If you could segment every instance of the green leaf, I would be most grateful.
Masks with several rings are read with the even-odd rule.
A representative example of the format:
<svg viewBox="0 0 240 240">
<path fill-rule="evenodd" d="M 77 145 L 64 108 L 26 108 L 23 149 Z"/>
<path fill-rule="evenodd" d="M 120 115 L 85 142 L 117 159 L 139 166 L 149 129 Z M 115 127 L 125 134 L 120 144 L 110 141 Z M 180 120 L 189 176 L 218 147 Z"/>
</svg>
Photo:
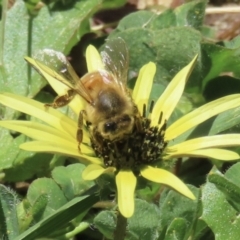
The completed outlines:
<svg viewBox="0 0 240 240">
<path fill-rule="evenodd" d="M 186 225 L 186 229 L 187 229 L 185 233 L 188 237 L 191 232 L 195 219 L 199 210 L 198 208 L 198 204 L 196 200 L 194 201 L 185 197 L 174 191 L 165 190 L 161 195 L 160 201 L 161 221 L 160 231 L 162 232 L 163 231 L 171 225 L 175 218 L 181 218 L 185 220 Z M 191 186 L 189 186 L 190 190 L 194 193 L 197 199 L 199 195 L 199 191 L 200 190 L 195 187 Z M 182 224 L 184 223 L 180 223 L 178 224 Z M 180 231 L 179 234 L 181 235 Z"/>
<path fill-rule="evenodd" d="M 121 32 L 135 29 L 136 28 L 151 28 L 149 27 L 156 28 L 160 26 L 158 25 L 154 25 L 157 24 L 154 20 L 158 20 L 158 15 L 150 11 L 137 11 L 139 12 L 132 13 L 123 18 L 119 23 L 115 31 L 117 32 Z M 163 14 L 159 15 L 160 16 Z"/>
<path fill-rule="evenodd" d="M 217 34 L 217 33 L 216 29 L 213 28 L 206 25 L 203 25 L 201 28 L 201 33 L 205 39 L 215 39 L 215 37 Z"/>
<path fill-rule="evenodd" d="M 208 182 L 203 188 L 202 195 L 202 201 L 203 209 L 202 218 L 212 230 L 214 233 L 216 240 L 235 240 L 239 238 L 240 220 L 238 217 L 239 212 L 234 209 L 229 203 L 226 199 L 226 195 L 220 191 L 213 183 Z"/>
<path fill-rule="evenodd" d="M 9 240 L 13 239 L 19 235 L 19 228 L 16 207 L 19 201 L 18 197 L 17 197 L 16 193 L 11 190 L 3 185 L 0 185 L 0 235 L 1 239 L 6 239 L 7 235 Z"/>
<path fill-rule="evenodd" d="M 7 169 L 4 169 L 5 176 L 4 180 L 13 182 L 22 181 L 29 179 L 30 179 L 34 176 L 40 176 L 45 175 L 50 171 L 49 166 L 52 156 L 51 154 L 41 153 L 34 153 L 22 150 L 19 150 L 19 154 L 14 158 L 12 159 L 12 163 L 13 163 L 12 167 Z M 19 145 L 15 146 L 19 148 Z"/>
<path fill-rule="evenodd" d="M 116 227 L 116 219 L 117 221 L 116 214 L 115 215 L 113 211 L 101 211 L 94 219 L 94 224 L 101 233 L 108 239 L 113 239 L 113 233 Z"/>
<path fill-rule="evenodd" d="M 159 217 L 160 213 L 157 207 L 153 204 L 151 204 L 143 200 L 137 199 L 135 201 L 135 208 L 134 215 L 128 219 L 128 225 L 125 240 L 139 239 L 144 240 L 151 240 L 155 239 L 158 234 L 158 229 L 160 224 Z M 111 211 L 102 211 L 94 218 L 94 223 L 98 229 L 106 238 L 113 239 L 113 233 L 115 229 L 116 225 L 116 215 Z"/>
<path fill-rule="evenodd" d="M 180 71 L 178 70 L 181 69 L 189 63 L 197 53 L 200 53 L 200 46 L 201 36 L 199 32 L 194 29 L 190 28 L 182 27 L 172 27 L 174 28 L 164 29 L 159 31 L 155 31 L 153 37 L 151 46 L 152 50 L 156 53 L 156 63 L 157 61 L 159 71 L 164 71 L 161 75 L 159 72 L 158 81 L 166 80 L 169 81 Z M 199 76 L 195 76 L 200 72 L 199 66 L 200 64 L 198 59 L 198 63 L 195 67 L 190 79 L 194 79 L 194 81 L 189 80 L 188 87 L 193 86 L 197 86 L 200 80 Z M 199 60 L 201 57 L 199 55 Z"/>
<path fill-rule="evenodd" d="M 171 9 L 169 9 L 165 11 L 158 15 L 153 16 L 150 18 L 145 20 L 148 20 L 150 26 L 149 27 L 156 30 L 157 28 L 158 30 L 162 29 L 176 26 L 177 25 L 176 20 L 176 16 L 175 12 Z M 147 25 L 146 23 L 145 25 Z M 146 22 L 147 24 L 147 21 Z"/>
<path fill-rule="evenodd" d="M 240 164 L 239 162 L 235 164 L 228 169 L 224 175 L 227 179 L 238 186 L 240 186 L 240 177 L 239 179 L 240 173 Z"/>
<path fill-rule="evenodd" d="M 84 181 L 81 176 L 82 176 L 82 171 L 83 171 L 85 167 L 83 164 L 78 163 L 76 164 L 72 164 L 66 167 L 60 166 L 61 167 L 56 167 L 52 172 L 52 177 L 61 188 L 66 198 L 69 200 L 73 199 L 76 196 L 81 194 L 92 186 L 93 186 L 93 182 L 91 181 Z"/>
<path fill-rule="evenodd" d="M 240 37 L 239 35 L 237 36 L 231 40 L 230 41 L 226 41 L 224 42 L 224 46 L 231 49 L 235 49 L 240 47 Z"/>
<path fill-rule="evenodd" d="M 222 191 L 225 195 L 225 196 L 228 201 L 232 206 L 234 208 L 238 211 L 240 211 L 240 205 L 239 201 L 240 197 L 240 181 L 239 177 L 240 173 L 240 163 L 236 163 L 230 168 L 229 168 L 227 172 L 223 175 L 218 172 L 211 174 L 208 178 L 209 182 L 214 183 L 218 189 Z"/>
<path fill-rule="evenodd" d="M 124 39 L 129 49 L 130 55 L 130 69 L 137 72 L 145 64 L 151 61 L 157 63 L 157 72 L 155 76 L 155 81 L 160 82 L 160 81 L 165 83 L 170 81 L 180 69 L 187 65 L 196 54 L 200 52 L 200 44 L 201 36 L 199 32 L 190 28 L 178 27 L 159 30 L 156 30 L 137 28 L 120 32 L 116 32 L 109 37 L 111 38 L 120 37 Z M 196 86 L 200 80 L 200 70 L 198 65 L 196 67 L 191 78 L 195 77 L 195 81 L 189 82 Z"/>
<path fill-rule="evenodd" d="M 10 134 L 9 130 L 1 128 L 0 129 L 0 150 L 1 148 L 0 155 L 0 159 L 1 159 L 0 163 L 0 167 L 1 171 L 3 169 L 10 168 L 13 164 L 13 162 L 19 152 L 18 143 L 19 145 L 19 139 L 13 139 L 13 138 Z M 20 141 L 21 143 L 21 140 Z"/>
<path fill-rule="evenodd" d="M 203 81 L 203 87 L 205 87 L 208 82 L 212 79 L 218 76 L 222 73 L 227 72 L 231 72 L 236 75 L 234 76 L 240 77 L 240 72 L 239 68 L 240 60 L 240 48 L 232 49 L 221 46 L 215 44 L 207 43 L 203 43 L 202 45 L 203 57 L 202 55 L 203 66 L 205 66 L 205 72 L 208 72 Z"/>
<path fill-rule="evenodd" d="M 41 77 L 35 72 L 30 82 L 28 70 L 30 69 L 24 61 L 24 56 L 34 54 L 39 50 L 45 48 L 52 48 L 56 50 L 68 53 L 73 46 L 77 43 L 84 33 L 89 32 L 88 19 L 99 7 L 102 1 L 100 0 L 78 1 L 74 7 L 60 11 L 54 11 L 50 12 L 47 6 L 42 7 L 38 15 L 35 18 L 28 16 L 24 1 L 18 0 L 9 11 L 8 10 L 5 28 L 4 49 L 4 62 L 3 69 L 0 69 L 0 81 L 1 91 L 4 91 L 16 93 L 24 95 L 34 96 L 46 83 L 42 81 Z"/>
<path fill-rule="evenodd" d="M 232 202 L 233 207 L 238 211 L 240 211 L 240 205 L 239 201 L 240 197 L 240 187 L 238 187 L 239 183 L 238 182 L 234 183 L 233 183 L 227 179 L 223 176 L 222 175 L 213 173 L 214 174 L 209 175 L 208 179 L 209 181 L 210 182 L 215 184 L 218 189 L 222 191 L 225 195 L 226 199 L 228 200 L 231 205 Z M 240 174 L 240 171 L 239 172 Z"/>
<path fill-rule="evenodd" d="M 103 0 L 102 7 L 105 8 L 117 8 L 123 6 L 125 3 L 126 5 L 127 0 L 114 0 L 116 1 L 108 0 Z"/>
<path fill-rule="evenodd" d="M 202 219 L 198 219 L 196 227 L 194 230 L 194 233 L 191 235 L 194 236 L 194 240 L 202 240 L 202 239 L 206 240 L 210 240 L 214 239 L 214 238 L 213 234 L 211 230 L 207 225 Z"/>
<path fill-rule="evenodd" d="M 171 223 L 167 230 L 164 240 L 183 240 L 187 231 L 187 225 L 186 220 L 185 220 L 181 218 L 175 218 Z"/>
<path fill-rule="evenodd" d="M 61 229 L 64 225 L 79 215 L 83 213 L 87 210 L 95 203 L 99 200 L 96 194 L 91 194 L 93 195 L 89 196 L 78 197 L 72 200 L 54 212 L 46 218 L 36 224 L 20 235 L 16 238 L 13 240 L 29 240 L 36 239 L 42 237 L 47 236 L 53 232 L 53 230 Z"/>
<path fill-rule="evenodd" d="M 36 221 L 34 222 L 39 222 L 43 217 L 43 215 L 45 210 L 48 205 L 48 194 L 41 194 L 35 201 L 32 205 L 31 211 L 31 215 L 32 215 L 34 220 Z"/>
<path fill-rule="evenodd" d="M 200 32 L 193 28 L 184 26 L 174 26 L 174 17 L 172 11 L 168 11 L 158 16 L 155 14 L 144 11 L 140 11 L 135 13 L 130 14 L 121 20 L 117 28 L 109 36 L 109 38 L 113 38 L 120 37 L 124 39 L 128 47 L 130 55 L 130 75 L 135 76 L 141 67 L 150 61 L 157 63 L 157 72 L 155 76 L 155 81 L 163 83 L 165 86 L 175 75 L 178 71 L 189 63 L 194 56 L 198 53 L 199 57 L 198 63 L 194 70 L 188 85 L 189 88 L 195 87 L 199 87 L 202 80 L 202 69 L 200 61 L 201 57 L 201 48 L 200 43 L 202 39 Z"/>
<path fill-rule="evenodd" d="M 18 204 L 17 208 L 19 224 L 20 233 L 21 233 L 27 229 L 27 227 L 28 229 L 31 223 L 32 225 L 34 220 L 37 221 L 42 217 L 43 210 L 44 210 L 47 204 L 47 194 L 39 196 L 39 197 L 31 207 L 31 205 L 27 199 L 25 199 L 21 202 Z"/>
<path fill-rule="evenodd" d="M 169 9 L 158 15 L 152 12 L 148 11 L 140 11 L 130 14 L 121 20 L 117 28 L 118 31 L 124 31 L 130 29 L 138 28 L 142 28 L 151 29 L 157 31 L 161 29 L 173 27 L 178 26 L 187 27 L 185 26 L 192 27 L 198 29 L 202 26 L 205 14 L 205 9 L 207 1 L 205 0 L 198 0 L 184 4 L 174 10 Z"/>
<path fill-rule="evenodd" d="M 28 189 L 27 198 L 29 202 L 32 206 L 37 204 L 38 205 L 43 206 L 44 208 L 42 212 L 41 218 L 44 218 L 55 212 L 57 209 L 64 205 L 67 201 L 63 193 L 59 187 L 52 179 L 44 178 L 39 178 L 32 183 Z M 47 206 L 45 207 L 44 202 L 45 202 L 44 199 L 46 195 L 48 199 Z M 43 204 L 39 203 L 38 204 L 39 200 L 43 200 Z M 44 195 L 44 198 L 40 198 L 41 195 Z"/>
<path fill-rule="evenodd" d="M 47 194 L 43 194 L 39 196 L 35 202 L 31 205 L 27 199 L 24 199 L 18 206 L 18 212 L 19 226 L 20 232 L 22 232 L 29 228 L 30 224 L 33 225 L 33 223 L 39 222 L 43 217 L 44 211 L 48 203 L 48 196 Z"/>
<path fill-rule="evenodd" d="M 0 157 L 1 161 L 0 162 L 0 169 L 5 173 L 4 180 L 14 182 L 19 181 L 23 181 L 31 178 L 35 175 L 40 175 L 46 172 L 49 168 L 49 163 L 51 159 L 52 155 L 43 153 L 37 154 L 30 152 L 24 151 L 19 149 L 19 145 L 25 142 L 27 138 L 23 135 L 20 135 L 14 138 L 10 133 L 10 131 L 2 128 L 0 130 Z"/>
<path fill-rule="evenodd" d="M 180 26 L 190 26 L 194 28 L 198 29 L 202 26 L 205 15 L 205 10 L 207 2 L 206 0 L 196 0 L 198 1 L 193 1 L 186 4 L 184 4 L 177 8 L 176 9 L 175 11 L 177 19 L 177 25 Z"/>
<path fill-rule="evenodd" d="M 135 206 L 136 206 L 133 217 L 130 218 L 128 222 L 128 226 L 127 239 L 132 239 L 151 240 L 155 239 L 158 234 L 158 232 L 160 224 L 160 212 L 156 205 L 149 203 L 146 201 L 138 199 L 136 199 L 135 202 Z"/>
</svg>

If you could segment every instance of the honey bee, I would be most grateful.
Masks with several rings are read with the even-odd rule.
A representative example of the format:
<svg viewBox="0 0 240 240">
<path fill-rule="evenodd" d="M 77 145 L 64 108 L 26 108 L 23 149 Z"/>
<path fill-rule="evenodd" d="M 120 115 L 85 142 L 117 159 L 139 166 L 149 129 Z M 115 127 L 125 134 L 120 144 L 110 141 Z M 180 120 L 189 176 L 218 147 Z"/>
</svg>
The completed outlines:
<svg viewBox="0 0 240 240">
<path fill-rule="evenodd" d="M 76 94 L 80 95 L 85 101 L 85 108 L 80 111 L 78 119 L 78 129 L 76 135 L 79 151 L 83 138 L 84 119 L 90 131 L 92 142 L 96 145 L 101 145 L 101 141 L 105 139 L 111 141 L 117 141 L 123 139 L 132 133 L 133 129 L 136 125 L 139 114 L 138 110 L 131 97 L 131 95 L 127 87 L 127 79 L 129 59 L 128 49 L 124 40 L 120 38 L 115 38 L 107 41 L 101 55 L 104 66 L 104 68 L 97 71 L 88 73 L 81 78 L 79 78 L 64 55 L 51 50 L 51 53 L 47 53 L 48 56 L 40 62 L 36 60 L 34 66 L 26 57 L 26 59 L 36 70 L 43 69 L 49 73 L 52 77 L 69 87 L 65 95 L 56 97 L 53 103 L 44 104 L 48 107 L 58 108 L 67 105 L 73 99 Z"/>
</svg>

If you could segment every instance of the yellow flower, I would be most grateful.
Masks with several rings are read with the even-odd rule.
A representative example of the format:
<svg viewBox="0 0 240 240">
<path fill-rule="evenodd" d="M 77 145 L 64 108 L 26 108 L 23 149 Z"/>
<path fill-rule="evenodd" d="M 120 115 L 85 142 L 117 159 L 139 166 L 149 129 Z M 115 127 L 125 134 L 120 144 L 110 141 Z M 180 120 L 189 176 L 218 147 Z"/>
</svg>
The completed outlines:
<svg viewBox="0 0 240 240">
<path fill-rule="evenodd" d="M 156 167 L 160 161 L 180 157 L 207 157 L 222 160 L 234 160 L 239 158 L 238 154 L 232 151 L 222 149 L 220 147 L 239 146 L 239 134 L 229 134 L 196 138 L 175 144 L 173 140 L 182 134 L 206 120 L 226 110 L 240 106 L 240 94 L 230 95 L 211 102 L 189 113 L 167 127 L 167 122 L 175 108 L 183 92 L 186 83 L 196 61 L 197 56 L 175 76 L 164 92 L 150 109 L 150 113 L 147 117 L 146 110 L 156 69 L 155 64 L 151 62 L 145 65 L 141 69 L 132 94 L 133 101 L 137 106 L 142 116 L 139 120 L 143 127 L 143 131 L 134 130 L 127 140 L 102 145 L 107 156 L 97 157 L 98 151 L 92 148 L 88 131 L 84 129 L 81 147 L 81 154 L 78 150 L 76 137 L 77 127 L 77 122 L 59 111 L 51 108 L 46 109 L 43 104 L 28 98 L 8 93 L 0 94 L 0 103 L 35 117 L 43 121 L 44 123 L 29 121 L 1 121 L 0 126 L 23 133 L 34 140 L 20 145 L 21 149 L 38 152 L 49 152 L 69 155 L 88 163 L 82 177 L 86 180 L 93 180 L 105 173 L 114 173 L 116 178 L 118 207 L 122 215 L 127 218 L 131 217 L 134 211 L 134 193 L 139 175 L 151 181 L 169 186 L 189 198 L 195 199 L 194 195 L 182 181 L 169 171 Z M 53 78 L 53 70 L 41 64 L 30 58 L 26 58 L 48 81 L 59 95 L 65 94 L 68 87 Z M 104 68 L 100 55 L 93 46 L 89 46 L 86 53 L 88 70 L 90 72 Z M 77 115 L 84 107 L 83 101 L 78 95 L 68 104 Z M 121 148 L 123 143 L 125 148 Z"/>
</svg>

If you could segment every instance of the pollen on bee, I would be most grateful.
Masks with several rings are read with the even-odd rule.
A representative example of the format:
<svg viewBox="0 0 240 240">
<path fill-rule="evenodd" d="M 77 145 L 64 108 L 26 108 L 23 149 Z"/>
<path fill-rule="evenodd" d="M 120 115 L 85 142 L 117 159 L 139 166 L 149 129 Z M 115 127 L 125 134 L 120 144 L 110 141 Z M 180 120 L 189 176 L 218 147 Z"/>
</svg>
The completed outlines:
<svg viewBox="0 0 240 240">
<path fill-rule="evenodd" d="M 137 120 L 140 121 L 141 129 L 138 129 L 137 126 L 134 127 L 132 133 L 127 135 L 125 138 L 118 140 L 113 141 L 104 139 L 100 134 L 98 143 L 94 142 L 94 139 L 91 139 L 92 145 L 95 152 L 97 156 L 101 156 L 105 165 L 108 166 L 113 166 L 117 168 L 117 169 L 130 168 L 135 172 L 137 172 L 141 164 L 149 164 L 154 163 L 161 160 L 164 150 L 167 144 L 164 139 L 164 136 L 167 124 L 166 120 L 160 128 L 157 126 L 151 127 L 151 120 L 147 118 L 142 116 Z M 163 116 L 161 112 L 159 119 Z"/>
</svg>

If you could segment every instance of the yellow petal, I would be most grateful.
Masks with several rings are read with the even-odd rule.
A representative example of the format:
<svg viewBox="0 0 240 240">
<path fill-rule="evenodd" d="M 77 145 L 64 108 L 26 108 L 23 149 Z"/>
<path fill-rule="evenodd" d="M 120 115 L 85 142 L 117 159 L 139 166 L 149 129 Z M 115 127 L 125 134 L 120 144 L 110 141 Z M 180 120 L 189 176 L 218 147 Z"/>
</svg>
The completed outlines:
<svg viewBox="0 0 240 240">
<path fill-rule="evenodd" d="M 91 164 L 87 166 L 82 173 L 82 178 L 85 180 L 93 180 L 97 178 L 104 173 L 113 172 L 115 171 L 115 168 L 113 167 L 104 168 L 98 164 Z"/>
<path fill-rule="evenodd" d="M 41 74 L 48 82 L 58 95 L 62 95 L 66 94 L 67 90 L 71 88 L 67 86 L 71 86 L 71 85 L 68 80 L 64 78 L 52 69 L 38 61 L 35 60 L 29 57 L 25 57 L 25 60 L 29 62 L 34 68 L 38 70 Z M 84 109 L 85 103 L 83 99 L 80 96 L 76 95 L 72 101 L 68 104 L 77 115 L 78 115 L 81 110 Z M 79 77 L 78 80 L 80 81 Z"/>
<path fill-rule="evenodd" d="M 216 115 L 229 109 L 231 109 L 240 106 L 240 94 L 233 94 L 216 100 L 206 104 L 202 106 L 182 117 L 175 122 L 167 128 L 165 135 L 165 140 L 168 141 L 173 139 L 195 126 Z"/>
<path fill-rule="evenodd" d="M 147 166 L 141 170 L 141 175 L 145 178 L 151 181 L 164 184 L 169 186 L 171 187 L 185 196 L 189 198 L 194 200 L 195 198 L 195 196 L 193 194 L 185 184 L 177 177 L 173 174 L 168 171 L 164 170 L 165 169 L 154 168 L 150 166 Z"/>
<path fill-rule="evenodd" d="M 0 95 L 0 102 L 4 105 L 14 109 L 35 117 L 52 126 L 59 130 L 69 134 L 75 137 L 76 135 L 77 127 L 77 123 L 62 113 L 54 109 L 50 108 L 46 109 L 43 104 L 37 101 L 21 96 L 9 93 L 3 93 L 1 94 Z"/>
<path fill-rule="evenodd" d="M 173 153 L 166 157 L 169 158 L 188 157 L 194 157 L 211 158 L 226 161 L 236 160 L 240 158 L 240 157 L 236 152 L 228 150 L 215 148 L 206 148 L 208 149 L 193 150 L 195 151 L 186 152 L 178 154 L 175 154 Z"/>
<path fill-rule="evenodd" d="M 86 53 L 86 57 L 88 72 L 98 71 L 99 70 L 104 69 L 104 66 L 101 58 L 99 53 L 95 47 L 91 45 L 90 44 L 87 48 Z"/>
<path fill-rule="evenodd" d="M 196 55 L 192 61 L 185 67 L 181 70 L 177 74 L 171 81 L 164 92 L 157 101 L 153 109 L 152 114 L 152 118 L 151 125 L 154 126 L 158 125 L 159 117 L 162 112 L 162 117 L 163 121 L 168 120 L 176 106 L 178 102 L 181 97 L 185 87 L 185 85 L 196 63 L 196 62 L 198 55 Z"/>
<path fill-rule="evenodd" d="M 86 151 L 90 151 L 89 150 L 86 146 L 82 145 L 81 146 L 81 153 L 79 152 L 77 148 L 69 146 L 64 145 L 59 143 L 53 143 L 42 141 L 30 141 L 32 142 L 27 142 L 20 145 L 19 147 L 24 150 L 28 151 L 37 152 L 45 152 L 61 154 L 74 157 L 85 163 L 93 163 L 100 164 L 101 162 L 102 161 L 98 158 L 89 156 L 86 155 Z"/>
<path fill-rule="evenodd" d="M 149 62 L 149 63 L 143 66 L 140 70 L 139 75 L 136 82 L 133 92 L 132 97 L 139 110 L 142 116 L 143 106 L 145 103 L 147 107 L 148 106 L 148 102 L 152 87 L 154 76 L 156 71 L 156 67 L 155 63 L 151 62 Z"/>
<path fill-rule="evenodd" d="M 124 217 L 127 218 L 131 217 L 133 215 L 134 211 L 134 193 L 136 186 L 137 179 L 136 178 L 132 171 L 125 170 L 121 170 L 116 176 L 117 194 L 118 204 L 119 210 Z"/>
<path fill-rule="evenodd" d="M 176 155 L 177 154 L 183 154 L 186 152 L 192 152 L 192 151 L 201 149 L 206 148 L 226 147 L 239 146 L 240 144 L 240 134 L 225 134 L 223 135 L 219 135 L 202 137 L 189 140 L 183 142 L 172 146 L 167 147 L 167 149 L 168 153 Z"/>
<path fill-rule="evenodd" d="M 13 121 L 0 121 L 0 126 L 5 128 L 19 132 L 24 134 L 28 136 L 33 139 L 39 140 L 56 141 L 61 141 L 65 142 L 66 141 L 71 142 L 77 145 L 77 143 L 76 139 L 69 135 L 52 127 L 39 123 L 31 121 L 30 121 L 11 120 Z"/>
</svg>

